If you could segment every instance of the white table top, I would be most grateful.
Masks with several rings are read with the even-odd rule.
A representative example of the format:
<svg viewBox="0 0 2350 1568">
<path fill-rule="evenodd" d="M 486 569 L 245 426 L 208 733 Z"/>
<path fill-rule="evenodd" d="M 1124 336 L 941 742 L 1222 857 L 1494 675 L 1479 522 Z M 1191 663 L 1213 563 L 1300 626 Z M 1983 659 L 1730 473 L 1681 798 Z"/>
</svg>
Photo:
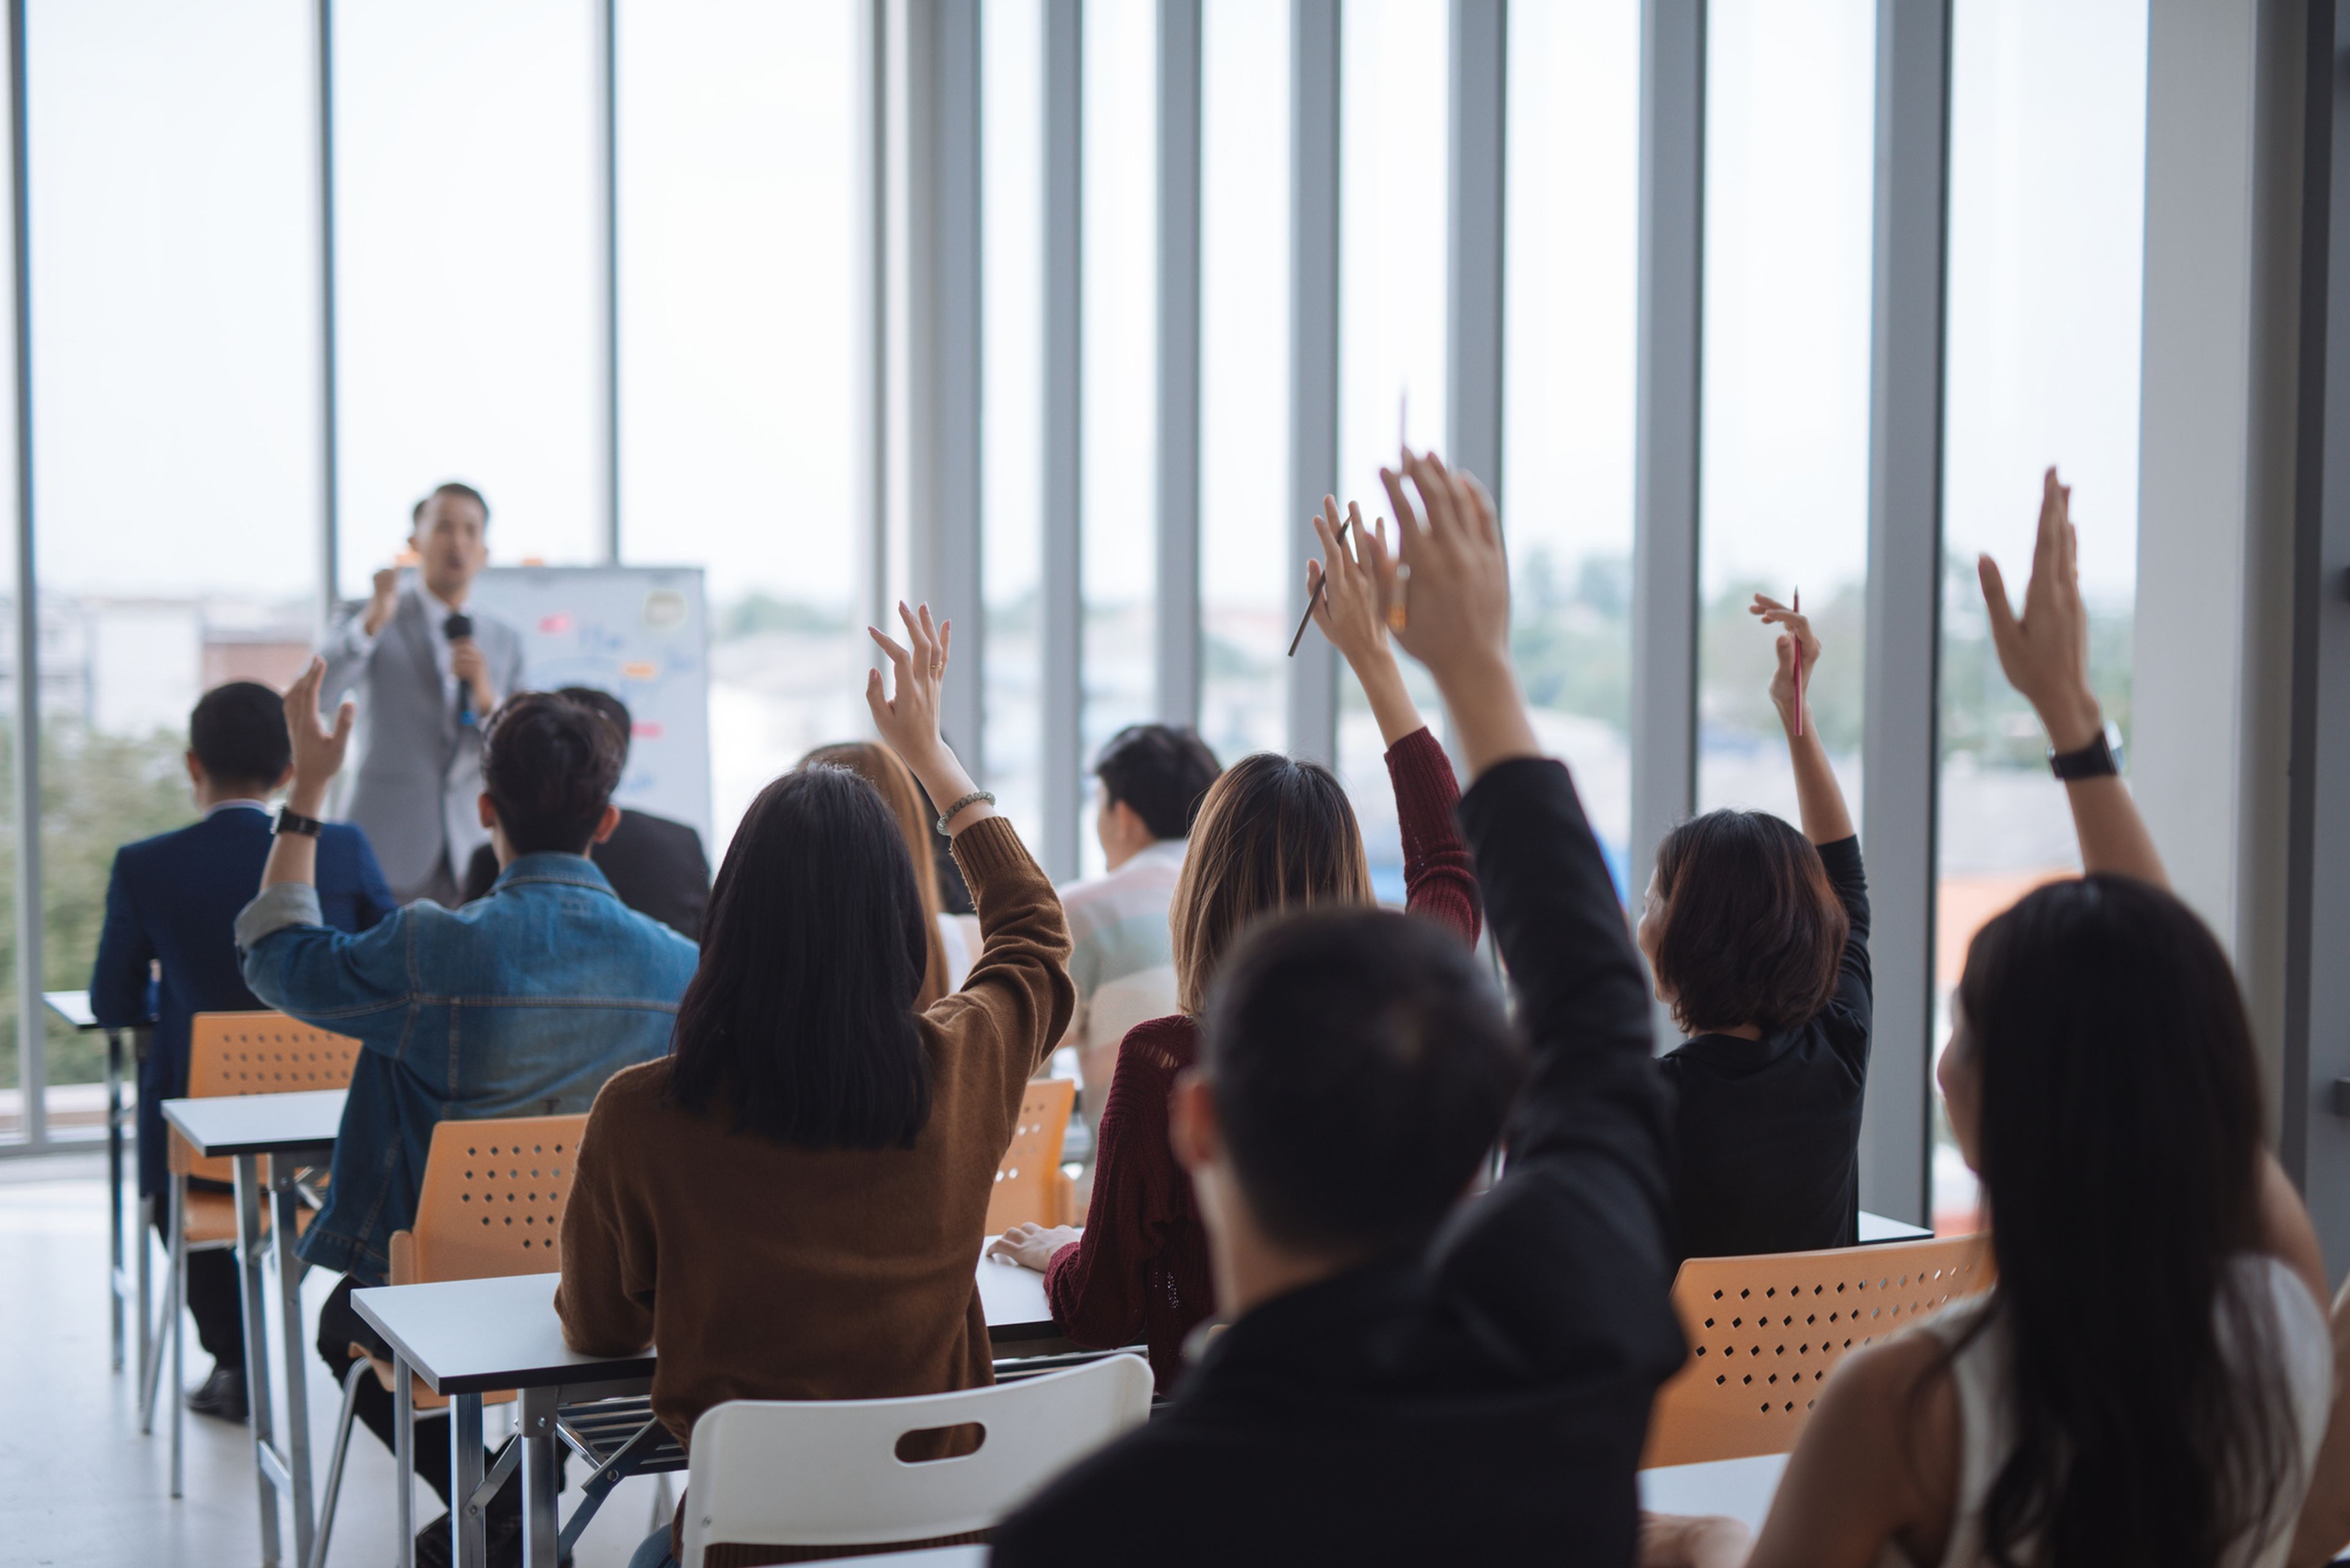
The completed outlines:
<svg viewBox="0 0 2350 1568">
<path fill-rule="evenodd" d="M 90 1030 L 99 1027 L 91 1008 L 88 991 L 56 991 L 42 992 L 42 1000 L 50 1011 L 77 1030 Z"/>
<path fill-rule="evenodd" d="M 396 1348 L 428 1386 L 442 1395 L 510 1388 L 650 1379 L 658 1357 L 651 1349 L 636 1355 L 600 1359 L 574 1351 L 566 1343 L 552 1303 L 558 1274 L 544 1273 L 460 1282 L 367 1289 L 353 1293 L 355 1309 Z M 1056 1337 L 1040 1273 L 981 1258 L 976 1275 L 992 1340 L 999 1345 Z"/>
<path fill-rule="evenodd" d="M 1862 1210 L 1857 1215 L 1857 1241 L 1862 1244 L 1930 1239 L 1933 1233 L 1929 1229 L 1898 1220 Z"/>
<path fill-rule="evenodd" d="M 1648 1469 L 1638 1474 L 1642 1509 L 1651 1511 L 1687 1515 L 1721 1515 L 1737 1519 L 1759 1533 L 1787 1461 L 1787 1455 L 1776 1454 Z"/>
<path fill-rule="evenodd" d="M 165 1100 L 161 1107 L 167 1121 L 189 1141 L 201 1158 L 263 1154 L 330 1147 L 337 1139 L 348 1091 L 338 1089 Z"/>
</svg>

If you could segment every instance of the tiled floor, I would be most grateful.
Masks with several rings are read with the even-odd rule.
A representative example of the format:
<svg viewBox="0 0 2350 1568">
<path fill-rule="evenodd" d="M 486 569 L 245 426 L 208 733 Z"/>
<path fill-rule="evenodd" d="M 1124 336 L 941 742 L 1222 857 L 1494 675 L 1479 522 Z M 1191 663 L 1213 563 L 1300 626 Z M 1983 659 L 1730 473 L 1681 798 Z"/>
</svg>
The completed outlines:
<svg viewBox="0 0 2350 1568">
<path fill-rule="evenodd" d="M 109 1371 L 105 1280 L 107 1234 L 103 1164 L 90 1156 L 0 1163 L 0 1564 L 120 1564 L 140 1568 L 229 1568 L 259 1563 L 258 1502 L 245 1428 L 188 1417 L 184 1499 L 168 1498 L 169 1439 L 162 1410 L 153 1437 L 140 1436 L 133 1376 Z M 329 1560 L 330 1568 L 384 1568 L 394 1561 L 391 1457 L 363 1429 L 356 1430 Z M 594 1522 L 577 1555 L 577 1568 L 619 1568 L 647 1531 L 655 1481 L 624 1482 Z M 307 1378 L 317 1473 L 322 1484 L 339 1393 L 313 1357 Z M 188 1327 L 188 1381 L 194 1384 L 211 1368 Z M 313 1272 L 304 1290 L 313 1314 L 334 1281 Z M 420 1485 L 417 1504 L 419 1522 L 438 1515 L 439 1503 Z M 290 1523 L 280 1528 L 290 1562 Z M 163 1262 L 159 1252 L 154 1272 L 160 1293 Z M 282 1365 L 273 1334 L 273 1373 Z"/>
</svg>

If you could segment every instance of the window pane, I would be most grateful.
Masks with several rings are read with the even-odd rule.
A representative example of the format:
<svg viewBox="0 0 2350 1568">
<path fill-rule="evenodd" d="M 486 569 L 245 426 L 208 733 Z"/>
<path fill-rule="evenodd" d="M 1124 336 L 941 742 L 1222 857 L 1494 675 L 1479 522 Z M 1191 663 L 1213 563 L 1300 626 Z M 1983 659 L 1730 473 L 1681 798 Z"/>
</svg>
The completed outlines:
<svg viewBox="0 0 2350 1568">
<path fill-rule="evenodd" d="M 1288 423 L 1289 20 L 1286 9 L 1251 0 L 1209 0 L 1202 12 L 1202 126 L 1201 564 L 1201 733 L 1222 761 L 1286 747 L 1284 651 L 1291 628 L 1284 610 L 1289 573 L 1285 509 Z"/>
<path fill-rule="evenodd" d="M 490 545 L 496 562 L 585 563 L 602 558 L 603 297 L 597 8 L 591 0 L 341 0 L 335 11 L 341 592 L 359 597 L 407 537 L 412 504 L 438 482 L 455 476 L 479 486 L 493 504 Z"/>
<path fill-rule="evenodd" d="M 1447 426 L 1446 341 L 1448 273 L 1443 226 L 1418 215 L 1442 212 L 1448 185 L 1449 99 L 1432 85 L 1449 79 L 1449 9 L 1443 0 L 1351 0 L 1343 7 L 1341 43 L 1340 503 L 1359 502 L 1367 526 L 1388 510 L 1376 471 L 1394 462 L 1403 424 L 1416 450 L 1442 443 Z M 1375 886 L 1384 900 L 1403 898 L 1400 830 L 1383 760 L 1385 746 L 1358 683 L 1342 668 L 1339 674 L 1339 766 L 1362 826 Z M 1405 671 L 1423 713 L 1435 722 L 1439 709 L 1424 669 L 1406 659 Z"/>
<path fill-rule="evenodd" d="M 1032 844 L 1043 843 L 1043 668 L 1041 611 L 1043 410 L 1043 7 L 1040 0 L 987 0 L 983 14 L 983 574 L 986 630 L 983 760 L 984 783 Z"/>
<path fill-rule="evenodd" d="M 1082 761 L 1086 764 L 1118 728 L 1154 717 L 1156 421 L 1156 5 L 1149 0 L 1086 0 L 1083 16 L 1081 571 L 1084 604 Z M 1080 866 L 1087 876 L 1104 870 L 1089 788 L 1085 794 Z"/>
<path fill-rule="evenodd" d="M 1947 1035 L 1947 1002 L 1975 930 L 2033 884 L 2079 869 L 2067 801 L 2044 764 L 2044 739 L 2028 705 L 2005 683 L 1991 649 L 1973 560 L 1992 552 L 2019 597 L 2029 571 L 2043 470 L 2056 462 L 2075 492 L 2083 587 L 2091 613 L 2091 679 L 2108 716 L 2128 733 L 2137 528 L 2147 44 L 2147 0 L 1960 0 L 1954 16 L 1944 505 L 1947 561 L 1942 632 L 1940 850 L 1937 940 L 1938 1046 Z M 1951 1144 L 1938 1104 L 1933 1208 L 1939 1227 L 1972 1229 L 1975 1184 Z"/>
<path fill-rule="evenodd" d="M 1758 589 L 1784 600 L 1797 589 L 1825 646 L 1816 681 L 1806 672 L 1813 712 L 1857 818 L 1866 553 L 1874 147 L 1875 12 L 1870 0 L 1717 0 L 1709 14 L 1700 565 L 1700 805 L 1763 808 L 1794 821 L 1797 805 L 1781 729 L 1765 691 L 1775 660 L 1772 636 L 1753 624 L 1746 607 Z"/>
<path fill-rule="evenodd" d="M 1506 234 L 1504 477 L 1501 505 L 1512 548 L 1513 651 L 1544 747 L 1567 759 L 1621 890 L 1629 838 L 1630 562 L 1634 518 L 1640 10 L 1638 0 L 1610 0 L 1592 5 L 1521 7 L 1511 14 Z"/>
<path fill-rule="evenodd" d="M 618 13 L 623 558 L 638 564 L 704 566 L 712 618 L 712 736 L 716 857 L 756 792 L 815 745 L 864 733 L 862 636 L 852 635 L 862 529 L 858 493 L 858 351 L 856 190 L 858 29 L 856 0 L 813 0 L 785 11 L 755 0 L 676 0 Z"/>
<path fill-rule="evenodd" d="M 316 624 L 320 504 L 318 307 L 312 12 L 301 0 L 245 0 L 192 8 L 155 0 L 106 0 L 106 4 L 37 4 L 30 15 L 33 286 L 38 410 L 36 473 L 43 648 L 43 971 L 47 986 L 78 990 L 88 983 L 114 849 L 193 818 L 182 759 L 189 711 L 204 688 L 240 676 L 283 685 L 305 662 Z M 101 1042 L 51 1023 L 47 1036 L 52 1085 L 87 1085 L 102 1075 Z M 102 1125 L 98 1092 L 59 1087 L 49 1099 L 53 1127 Z"/>
</svg>

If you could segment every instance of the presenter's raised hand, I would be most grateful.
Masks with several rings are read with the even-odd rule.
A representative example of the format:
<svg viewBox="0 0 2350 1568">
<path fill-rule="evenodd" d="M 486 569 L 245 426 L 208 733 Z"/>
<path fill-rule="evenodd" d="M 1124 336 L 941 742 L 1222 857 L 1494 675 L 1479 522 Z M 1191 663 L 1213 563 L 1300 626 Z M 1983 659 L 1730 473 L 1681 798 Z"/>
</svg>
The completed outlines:
<svg viewBox="0 0 2350 1568">
<path fill-rule="evenodd" d="M 1473 477 L 1451 472 L 1433 452 L 1415 455 L 1406 449 L 1399 470 L 1381 469 L 1381 478 L 1398 522 L 1402 568 L 1389 621 L 1404 649 L 1428 666 L 1452 712 L 1458 739 L 1472 775 L 1509 758 L 1541 754 L 1517 688 L 1509 652 L 1509 589 L 1507 559 L 1491 499 Z M 1408 478 L 1419 501 L 1405 488 Z"/>
<path fill-rule="evenodd" d="M 308 668 L 286 693 L 284 701 L 292 754 L 293 777 L 287 805 L 299 815 L 317 817 L 322 812 L 328 784 L 342 766 L 354 723 L 355 705 L 348 697 L 340 703 L 331 730 L 323 722 L 317 697 L 326 670 L 324 659 L 314 658 Z"/>
<path fill-rule="evenodd" d="M 393 566 L 380 569 L 374 574 L 371 601 L 364 619 L 364 629 L 370 638 L 379 634 L 396 610 L 399 568 Z"/>
<path fill-rule="evenodd" d="M 927 603 L 913 611 L 901 601 L 897 607 L 910 643 L 904 646 L 874 627 L 868 633 L 891 661 L 892 678 L 887 688 L 879 670 L 868 670 L 866 696 L 877 731 L 908 765 L 939 810 L 951 814 L 947 826 L 953 833 L 994 814 L 989 802 L 963 803 L 978 793 L 972 780 L 940 735 L 941 698 L 950 653 L 951 622 L 934 622 Z"/>
</svg>

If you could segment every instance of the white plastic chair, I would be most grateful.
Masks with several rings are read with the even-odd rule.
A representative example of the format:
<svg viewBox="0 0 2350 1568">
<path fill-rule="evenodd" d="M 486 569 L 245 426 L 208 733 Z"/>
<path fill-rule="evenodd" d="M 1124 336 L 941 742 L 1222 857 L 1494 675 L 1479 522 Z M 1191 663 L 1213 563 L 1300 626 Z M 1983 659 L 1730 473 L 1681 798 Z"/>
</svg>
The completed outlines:
<svg viewBox="0 0 2350 1568">
<path fill-rule="evenodd" d="M 927 1541 L 986 1530 L 1070 1464 L 1148 1417 L 1153 1380 L 1145 1360 L 1121 1355 L 1035 1378 L 937 1396 L 852 1401 L 733 1401 L 712 1407 L 695 1423 L 691 1446 L 683 1568 L 702 1568 L 712 1545 L 847 1546 Z M 983 1428 L 981 1445 L 970 1455 L 910 1463 L 896 1457 L 897 1444 L 908 1433 L 968 1424 Z"/>
</svg>

